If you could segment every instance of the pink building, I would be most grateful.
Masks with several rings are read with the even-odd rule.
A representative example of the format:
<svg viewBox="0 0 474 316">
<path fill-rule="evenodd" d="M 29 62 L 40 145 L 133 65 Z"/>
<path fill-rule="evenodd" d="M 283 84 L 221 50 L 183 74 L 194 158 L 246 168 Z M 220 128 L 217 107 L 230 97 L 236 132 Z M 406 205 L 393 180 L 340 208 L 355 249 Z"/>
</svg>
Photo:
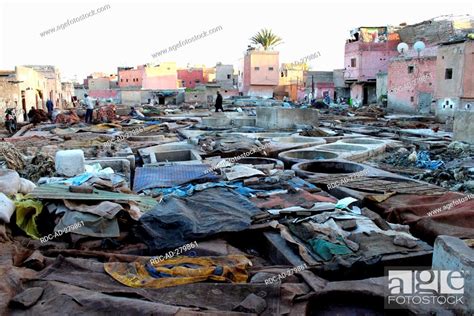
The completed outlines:
<svg viewBox="0 0 474 316">
<path fill-rule="evenodd" d="M 178 80 L 180 81 L 180 85 L 181 87 L 190 88 L 192 89 L 196 87 L 196 84 L 205 83 L 203 69 L 201 68 L 193 69 L 195 68 L 192 68 L 188 69 L 179 69 L 177 72 Z"/>
<path fill-rule="evenodd" d="M 383 72 L 387 72 L 390 59 L 398 55 L 397 46 L 400 41 L 397 33 L 388 33 L 388 27 L 361 27 L 352 32 L 352 38 L 345 43 L 345 67 L 344 78 L 346 83 L 350 85 L 351 89 L 351 98 L 355 104 L 366 104 L 377 102 L 376 91 L 376 81 L 377 73 Z"/>
<path fill-rule="evenodd" d="M 402 57 L 394 58 L 389 65 L 387 77 L 387 90 L 388 108 L 398 111 L 409 113 L 422 113 L 426 114 L 432 112 L 432 102 L 436 86 L 436 55 L 432 56 L 410 57 Z"/>
<path fill-rule="evenodd" d="M 279 53 L 274 51 L 248 50 L 242 62 L 241 69 L 239 73 L 239 91 L 245 95 L 254 96 L 259 96 L 267 98 L 273 97 L 273 92 L 279 83 Z"/>
<path fill-rule="evenodd" d="M 118 73 L 118 86 L 121 88 L 140 88 L 142 87 L 144 72 L 144 66 L 138 66 L 137 69 L 129 68 L 131 67 L 123 68 L 119 68 Z"/>
</svg>

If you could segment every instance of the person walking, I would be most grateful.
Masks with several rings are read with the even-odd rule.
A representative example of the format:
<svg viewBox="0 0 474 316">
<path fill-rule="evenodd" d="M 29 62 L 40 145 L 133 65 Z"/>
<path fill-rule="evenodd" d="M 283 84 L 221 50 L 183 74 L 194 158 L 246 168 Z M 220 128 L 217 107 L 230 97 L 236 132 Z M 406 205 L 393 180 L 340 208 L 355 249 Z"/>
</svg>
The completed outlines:
<svg viewBox="0 0 474 316">
<path fill-rule="evenodd" d="M 94 108 L 94 104 L 91 98 L 86 94 L 84 94 L 85 99 L 84 100 L 86 106 L 85 123 L 92 123 L 93 113 Z"/>
<path fill-rule="evenodd" d="M 220 111 L 221 109 L 223 113 L 224 112 L 223 105 L 222 107 L 223 100 L 222 96 L 219 91 L 217 91 L 217 95 L 215 105 L 215 112 L 218 112 L 220 108 Z"/>
</svg>

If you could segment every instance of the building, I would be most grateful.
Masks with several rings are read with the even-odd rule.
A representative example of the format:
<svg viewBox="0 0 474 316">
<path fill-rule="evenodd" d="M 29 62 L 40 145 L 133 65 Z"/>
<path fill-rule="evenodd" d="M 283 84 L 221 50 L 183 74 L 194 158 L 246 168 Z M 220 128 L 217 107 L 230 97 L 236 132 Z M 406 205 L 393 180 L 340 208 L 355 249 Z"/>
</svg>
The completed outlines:
<svg viewBox="0 0 474 316">
<path fill-rule="evenodd" d="M 334 76 L 334 71 L 307 71 L 305 75 L 305 81 L 304 79 L 305 86 L 305 90 L 306 94 L 312 93 L 314 99 L 323 99 L 327 94 L 333 101 L 336 97 L 335 91 Z"/>
<path fill-rule="evenodd" d="M 376 89 L 376 84 L 377 74 L 381 72 L 387 72 L 390 59 L 398 55 L 397 48 L 399 42 L 399 35 L 393 32 L 393 29 L 389 27 L 361 27 L 351 31 L 351 38 L 345 43 L 345 66 L 344 79 L 346 84 L 350 86 L 350 96 L 354 105 L 368 104 L 377 102 Z"/>
<path fill-rule="evenodd" d="M 152 66 L 148 66 L 144 67 L 143 79 L 142 84 L 142 89 L 151 90 L 173 89 L 177 89 L 178 87 L 177 67 L 175 62 L 165 62 L 158 65 Z"/>
<path fill-rule="evenodd" d="M 106 90 L 111 88 L 110 85 L 110 79 L 107 77 L 101 77 L 99 78 L 92 78 L 88 79 L 88 87 L 90 91 L 93 90 Z"/>
<path fill-rule="evenodd" d="M 439 47 L 437 52 L 435 98 L 436 96 L 436 108 L 435 112 L 438 118 L 444 120 L 449 117 L 453 117 L 456 110 L 463 110 L 474 111 L 474 41 L 466 38 L 465 39 L 442 43 Z"/>
<path fill-rule="evenodd" d="M 452 115 L 451 100 L 446 100 L 446 87 L 450 81 L 444 82 L 444 68 L 448 68 L 443 54 L 440 60 L 438 49 L 446 43 L 465 39 L 467 34 L 474 31 L 474 20 L 469 16 L 444 16 L 425 21 L 412 25 L 405 26 L 398 30 L 400 41 L 408 45 L 409 49 L 402 52 L 391 60 L 387 75 L 387 90 L 388 108 L 397 111 L 409 113 L 420 113 L 424 114 L 437 112 Z M 415 51 L 414 44 L 420 41 L 424 44 L 419 51 Z M 443 97 L 439 99 L 435 94 L 438 89 Z M 450 48 L 442 50 L 447 54 Z M 453 95 L 452 91 L 447 94 Z"/>
<path fill-rule="evenodd" d="M 75 91 L 74 84 L 71 82 L 62 82 L 62 89 L 63 101 L 62 108 L 67 108 L 70 106 L 72 106 L 73 98 L 75 95 Z"/>
<path fill-rule="evenodd" d="M 199 84 L 206 83 L 204 79 L 204 75 L 203 68 L 188 68 L 186 69 L 178 69 L 177 71 L 177 75 L 180 87 L 188 88 L 189 89 L 193 89 Z"/>
<path fill-rule="evenodd" d="M 215 83 L 216 77 L 216 69 L 213 67 L 205 67 L 203 64 L 203 69 L 204 83 Z"/>
<path fill-rule="evenodd" d="M 215 66 L 216 73 L 215 82 L 223 88 L 226 88 L 231 89 L 237 86 L 237 78 L 234 74 L 234 69 L 233 65 L 225 65 L 221 63 L 217 63 L 216 68 Z"/>
<path fill-rule="evenodd" d="M 58 68 L 54 66 L 50 65 L 27 65 L 26 67 L 33 69 L 37 72 L 42 74 L 46 81 L 46 86 L 44 90 L 44 97 L 40 97 L 45 103 L 48 99 L 52 101 L 55 107 L 61 108 L 63 98 L 62 93 L 62 87 L 61 83 L 60 72 Z"/>
<path fill-rule="evenodd" d="M 257 96 L 267 98 L 273 97 L 273 92 L 279 83 L 279 53 L 275 51 L 267 51 L 250 48 L 246 53 L 244 57 L 241 61 L 241 69 L 239 72 L 239 91 L 243 94 L 249 96 Z"/>
<path fill-rule="evenodd" d="M 334 93 L 334 99 L 337 100 L 340 98 L 347 99 L 350 97 L 350 88 L 346 83 L 344 79 L 344 75 L 345 71 L 344 69 L 334 69 L 333 71 Z"/>
<path fill-rule="evenodd" d="M 304 79 L 305 65 L 301 64 L 283 63 L 279 71 L 279 82 L 278 86 L 274 90 L 274 97 L 280 100 L 286 97 L 290 100 L 294 102 L 304 98 L 305 90 L 304 83 Z"/>
<path fill-rule="evenodd" d="M 402 56 L 392 59 L 389 65 L 387 76 L 387 94 L 388 108 L 396 111 L 408 113 L 420 113 L 427 114 L 432 112 L 432 102 L 436 86 L 435 73 L 437 57 L 428 55 L 416 57 Z"/>
<path fill-rule="evenodd" d="M 144 71 L 145 65 L 140 65 L 135 69 L 132 67 L 119 67 L 117 71 L 118 73 L 118 88 L 141 88 L 143 80 L 144 75 Z"/>
<path fill-rule="evenodd" d="M 18 122 L 22 122 L 27 120 L 27 113 L 32 107 L 45 110 L 46 96 L 47 91 L 51 91 L 47 80 L 42 73 L 36 71 L 35 69 L 23 66 L 17 66 L 14 71 L 0 71 L 0 108 L 3 114 L 6 108 L 15 108 Z"/>
</svg>

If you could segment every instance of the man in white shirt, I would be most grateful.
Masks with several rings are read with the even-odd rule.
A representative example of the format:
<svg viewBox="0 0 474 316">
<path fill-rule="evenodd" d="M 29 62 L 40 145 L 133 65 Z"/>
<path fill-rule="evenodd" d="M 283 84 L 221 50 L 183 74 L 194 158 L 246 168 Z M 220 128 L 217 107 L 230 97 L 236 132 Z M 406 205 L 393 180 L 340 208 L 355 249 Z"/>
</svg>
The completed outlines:
<svg viewBox="0 0 474 316">
<path fill-rule="evenodd" d="M 94 106 L 93 99 L 86 94 L 84 94 L 85 99 L 84 100 L 86 107 L 85 123 L 92 123 L 93 114 Z"/>
</svg>

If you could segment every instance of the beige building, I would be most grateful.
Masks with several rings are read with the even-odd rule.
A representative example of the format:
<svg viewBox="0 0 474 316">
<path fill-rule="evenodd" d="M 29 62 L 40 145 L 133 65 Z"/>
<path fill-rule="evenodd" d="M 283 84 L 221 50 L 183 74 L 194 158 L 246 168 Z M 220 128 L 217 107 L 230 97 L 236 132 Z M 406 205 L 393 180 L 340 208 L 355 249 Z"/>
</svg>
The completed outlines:
<svg viewBox="0 0 474 316">
<path fill-rule="evenodd" d="M 60 107 L 63 99 L 62 92 L 62 88 L 60 74 L 59 70 L 57 67 L 50 65 L 26 65 L 26 67 L 33 69 L 37 72 L 43 75 L 46 81 L 46 86 L 44 90 L 44 98 L 43 96 L 44 105 L 49 98 L 52 101 L 55 107 Z"/>
</svg>

